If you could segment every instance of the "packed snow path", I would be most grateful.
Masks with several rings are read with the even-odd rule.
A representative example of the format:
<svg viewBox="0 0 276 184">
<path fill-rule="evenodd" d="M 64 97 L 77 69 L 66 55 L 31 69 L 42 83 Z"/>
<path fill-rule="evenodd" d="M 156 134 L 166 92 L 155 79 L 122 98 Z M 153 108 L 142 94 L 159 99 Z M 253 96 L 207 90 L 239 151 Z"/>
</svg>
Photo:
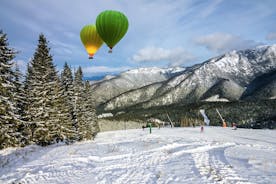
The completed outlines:
<svg viewBox="0 0 276 184">
<path fill-rule="evenodd" d="M 107 132 L 99 133 L 95 140 L 77 143 L 70 145 L 57 144 L 46 147 L 32 146 L 17 149 L 13 148 L 0 151 L 0 183 L 37 183 L 41 184 L 48 183 L 52 184 L 57 183 L 77 183 L 75 184 L 85 183 L 89 184 L 96 183 L 102 184 L 106 183 L 125 184 L 177 183 L 182 184 L 193 183 L 227 183 L 225 184 L 238 183 L 242 184 L 249 183 L 276 183 L 276 131 L 272 130 L 257 130 L 239 129 L 235 131 L 230 128 L 206 127 L 204 133 L 199 133 L 199 127 L 195 128 L 172 128 L 154 129 L 151 135 L 148 130 L 128 130 Z"/>
</svg>

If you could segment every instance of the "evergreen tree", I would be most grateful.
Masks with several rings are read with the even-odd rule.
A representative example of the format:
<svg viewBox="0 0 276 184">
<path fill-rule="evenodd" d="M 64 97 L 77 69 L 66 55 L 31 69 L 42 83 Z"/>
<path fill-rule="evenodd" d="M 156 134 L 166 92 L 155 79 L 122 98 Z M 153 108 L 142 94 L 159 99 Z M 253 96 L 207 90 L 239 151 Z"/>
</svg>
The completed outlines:
<svg viewBox="0 0 276 184">
<path fill-rule="evenodd" d="M 50 127 L 50 134 L 53 140 L 57 142 L 65 140 L 66 142 L 70 142 L 76 139 L 77 135 L 75 127 L 73 126 L 72 119 L 71 108 L 66 104 L 68 103 L 65 94 L 64 90 L 60 81 L 58 80 L 55 85 L 54 92 L 53 107 L 51 111 L 50 119 L 52 127 Z"/>
<path fill-rule="evenodd" d="M 74 115 L 75 118 L 73 119 L 75 120 L 74 125 L 76 128 L 79 133 L 80 131 L 80 124 L 83 122 L 79 122 L 83 119 L 82 118 L 83 100 L 82 95 L 84 88 L 83 79 L 82 81 L 83 75 L 82 70 L 80 66 L 75 73 L 74 82 L 74 97 L 73 101 Z M 80 136 L 77 138 L 80 140 L 84 139 Z"/>
<path fill-rule="evenodd" d="M 77 123 L 77 127 L 79 138 L 78 136 L 79 140 L 81 140 L 92 139 L 96 134 L 99 130 L 98 124 L 96 119 L 95 102 L 93 98 L 92 99 L 91 87 L 89 83 L 87 82 L 84 84 L 82 79 L 83 77 L 82 71 L 80 67 L 79 67 L 75 74 L 74 86 L 75 98 L 75 110 Z"/>
<path fill-rule="evenodd" d="M 26 117 L 25 110 L 27 98 L 26 100 L 26 94 L 23 86 L 22 79 L 22 74 L 19 69 L 18 65 L 16 63 L 15 68 L 14 77 L 14 83 L 15 87 L 13 93 L 15 105 L 15 113 L 17 114 L 20 121 L 17 132 L 18 131 L 22 136 L 20 142 L 21 145 L 23 146 L 27 144 L 30 137 L 29 131 L 27 131 L 28 125 L 26 121 L 25 122 Z"/>
<path fill-rule="evenodd" d="M 29 116 L 29 114 L 27 114 L 29 106 L 30 106 L 31 102 L 31 101 L 33 98 L 31 95 L 32 88 L 30 87 L 32 87 L 31 82 L 31 77 L 33 76 L 32 67 L 28 62 L 27 68 L 26 75 L 25 75 L 24 88 L 26 98 L 24 110 L 26 111 L 24 112 L 26 115 L 25 120 L 27 121 L 31 119 Z"/>
<path fill-rule="evenodd" d="M 12 68 L 13 66 L 12 60 L 15 56 L 15 51 L 8 47 L 8 43 L 6 35 L 0 30 L 0 149 L 11 146 L 15 146 L 19 145 L 20 133 L 16 132 L 20 123 L 19 116 L 18 116 L 16 107 L 13 94 L 12 93 L 15 89 L 14 81 L 15 75 Z"/>
<path fill-rule="evenodd" d="M 92 94 L 92 89 L 90 84 L 87 80 L 85 83 L 84 97 L 85 95 L 85 110 L 84 115 L 87 125 L 88 134 L 87 138 L 89 139 L 94 138 L 99 131 L 99 128 L 97 120 L 96 109 L 96 105 L 95 100 Z"/>
<path fill-rule="evenodd" d="M 31 103 L 32 104 L 34 100 L 34 96 L 31 95 L 35 93 L 32 93 L 33 89 L 32 88 L 31 82 L 33 82 L 32 79 L 33 74 L 32 70 L 33 70 L 31 65 L 32 64 L 28 63 L 27 67 L 26 76 L 25 74 L 24 88 L 26 99 L 24 106 L 24 121 L 27 122 L 27 126 L 25 126 L 24 133 L 25 131 L 27 135 L 29 135 L 28 141 L 30 142 L 28 143 L 33 143 L 33 135 L 36 127 L 36 123 L 32 121 L 31 113 L 30 113 L 32 105 L 31 107 Z"/>
<path fill-rule="evenodd" d="M 50 48 L 48 47 L 48 43 L 44 35 L 40 34 L 38 42 L 38 45 L 34 54 L 34 56 L 28 69 L 26 80 L 26 87 L 29 90 L 28 95 L 29 101 L 28 105 L 27 110 L 28 117 L 32 128 L 32 140 L 37 143 L 41 145 L 45 145 L 49 144 L 53 142 L 53 138 L 50 133 L 51 129 L 54 125 L 50 124 L 54 122 L 52 122 L 50 117 L 51 113 L 51 109 L 53 108 L 54 91 L 57 80 L 57 73 L 54 66 L 52 61 L 52 57 L 49 52 L 50 52 Z"/>
<path fill-rule="evenodd" d="M 19 117 L 21 120 L 24 119 L 24 108 L 26 101 L 26 97 L 22 82 L 22 76 L 23 76 L 19 69 L 18 65 L 17 64 L 15 65 L 14 80 L 15 87 L 14 92 L 14 97 L 16 109 L 16 113 L 21 116 Z"/>
<path fill-rule="evenodd" d="M 73 122 L 75 118 L 74 117 L 74 94 L 73 79 L 72 72 L 70 68 L 66 62 L 63 69 L 63 70 L 61 74 L 61 85 L 63 93 L 64 99 L 65 97 L 66 104 L 65 104 L 69 110 L 70 113 L 72 118 L 72 122 Z"/>
</svg>

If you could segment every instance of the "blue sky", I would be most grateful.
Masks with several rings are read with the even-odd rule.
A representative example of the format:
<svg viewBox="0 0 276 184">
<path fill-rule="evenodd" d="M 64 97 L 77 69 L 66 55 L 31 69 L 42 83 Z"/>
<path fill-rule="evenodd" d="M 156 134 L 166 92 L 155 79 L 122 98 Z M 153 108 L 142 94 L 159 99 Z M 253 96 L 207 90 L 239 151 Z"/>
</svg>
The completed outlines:
<svg viewBox="0 0 276 184">
<path fill-rule="evenodd" d="M 156 0 L 76 0 L 1 0 L 0 13 L 0 27 L 8 36 L 10 45 L 20 52 L 15 59 L 23 69 L 32 56 L 36 47 L 39 33 L 44 33 L 49 41 L 54 62 L 59 70 L 63 67 L 65 60 L 73 69 L 81 65 L 86 77 L 102 75 L 108 73 L 117 73 L 131 68 L 155 66 L 159 67 L 178 66 L 189 66 L 203 61 L 233 49 L 251 48 L 259 45 L 276 43 L 276 0 L 270 0 Z M 98 13 L 108 9 L 122 11 L 129 19 L 129 28 L 127 34 L 115 47 L 112 54 L 108 54 L 108 48 L 104 46 L 97 52 L 93 61 L 89 60 L 80 40 L 79 33 L 82 27 L 87 24 L 94 24 Z"/>
</svg>

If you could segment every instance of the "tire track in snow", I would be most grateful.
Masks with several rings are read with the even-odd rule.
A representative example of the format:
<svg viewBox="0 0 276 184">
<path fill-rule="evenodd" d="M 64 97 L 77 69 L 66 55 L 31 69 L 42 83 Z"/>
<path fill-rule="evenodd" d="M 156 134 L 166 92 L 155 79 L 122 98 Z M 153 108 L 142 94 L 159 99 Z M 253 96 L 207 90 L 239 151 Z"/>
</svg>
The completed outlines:
<svg viewBox="0 0 276 184">
<path fill-rule="evenodd" d="M 72 177 L 76 177 L 80 175 L 84 174 L 85 171 L 81 170 L 79 170 L 76 168 L 68 169 L 64 170 L 60 168 L 58 167 L 60 166 L 53 166 L 53 168 L 49 168 L 49 166 L 45 167 L 39 167 L 39 170 L 34 168 L 28 168 L 28 170 L 25 176 L 18 180 L 18 182 L 23 184 L 26 183 L 51 183 L 51 181 L 54 183 L 65 183 L 64 178 L 70 179 Z M 43 169 L 43 173 L 42 171 Z"/>
<path fill-rule="evenodd" d="M 161 168 L 159 167 L 166 158 L 164 153 L 158 153 L 154 152 L 151 154 L 144 154 L 144 152 L 140 152 L 129 156 L 128 158 L 124 158 L 124 162 L 119 164 L 112 164 L 113 161 L 111 161 L 112 166 L 101 167 L 97 169 L 99 173 L 100 172 L 104 171 L 104 173 L 110 173 L 105 171 L 112 171 L 111 173 L 113 174 L 113 171 L 119 170 L 125 170 L 124 174 L 117 176 L 117 179 L 111 183 L 117 184 L 132 183 L 134 182 L 137 183 L 147 183 L 152 179 L 151 177 L 155 175 L 156 169 L 157 168 Z M 107 176 L 103 176 L 100 178 L 104 178 Z"/>
<path fill-rule="evenodd" d="M 228 164 L 224 155 L 224 150 L 228 147 L 225 147 L 221 148 L 216 148 L 201 152 L 196 152 L 191 154 L 195 163 L 195 165 L 203 179 L 206 180 L 211 183 L 232 184 L 249 184 L 248 180 L 243 178 L 234 170 L 232 166 Z"/>
<path fill-rule="evenodd" d="M 102 179 L 110 177 L 110 175 L 114 175 L 110 178 L 116 178 L 116 180 L 111 182 L 116 184 L 131 183 L 156 183 L 160 178 L 162 174 L 166 172 L 163 166 L 164 163 L 171 159 L 171 154 L 180 150 L 186 149 L 189 146 L 195 147 L 195 144 L 187 144 L 169 143 L 165 145 L 160 145 L 159 147 L 144 151 L 137 152 L 137 153 L 112 156 L 107 158 L 105 157 L 102 158 L 103 164 L 99 164 L 97 168 L 93 171 L 99 176 L 97 177 L 98 183 L 104 183 Z"/>
<path fill-rule="evenodd" d="M 25 184 L 26 183 L 71 183 L 70 180 L 72 178 L 81 178 L 86 175 L 96 166 L 84 157 L 75 157 L 77 158 L 65 159 L 61 159 L 43 164 L 43 161 L 28 164 L 16 170 L 18 171 L 16 172 L 25 173 L 24 175 L 19 178 L 15 181 L 10 181 L 12 182 Z"/>
<path fill-rule="evenodd" d="M 161 163 L 164 158 L 165 153 L 161 154 L 160 153 L 156 154 L 157 150 L 153 149 L 154 150 L 141 151 L 137 153 L 131 154 L 126 154 L 94 158 L 90 156 L 86 158 L 80 157 L 73 158 L 67 159 L 60 159 L 60 160 L 45 164 L 39 163 L 35 163 L 27 165 L 20 169 L 21 172 L 25 172 L 27 173 L 15 182 L 22 183 L 47 183 L 53 181 L 53 183 L 61 183 L 66 182 L 61 179 L 67 178 L 69 181 L 71 177 L 77 178 L 81 178 L 88 174 L 88 173 L 92 173 L 97 176 L 98 183 L 109 183 L 107 178 L 108 178 L 112 175 L 116 176 L 110 178 L 119 178 L 115 181 L 112 181 L 112 183 L 128 183 L 134 181 L 138 181 L 141 183 L 147 183 L 150 177 L 144 177 L 146 172 L 153 172 L 153 168 Z M 169 145 L 168 146 L 173 148 L 178 147 Z M 66 167 L 70 165 L 70 168 Z M 165 146 L 164 149 L 168 147 Z"/>
</svg>

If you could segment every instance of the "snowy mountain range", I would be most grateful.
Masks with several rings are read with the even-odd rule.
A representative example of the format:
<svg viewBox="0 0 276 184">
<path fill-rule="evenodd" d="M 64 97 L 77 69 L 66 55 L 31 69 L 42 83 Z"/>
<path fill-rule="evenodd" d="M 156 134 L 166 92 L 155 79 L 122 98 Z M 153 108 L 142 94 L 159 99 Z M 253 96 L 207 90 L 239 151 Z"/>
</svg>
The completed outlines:
<svg viewBox="0 0 276 184">
<path fill-rule="evenodd" d="M 140 88 L 147 85 L 168 80 L 170 78 L 178 75 L 186 69 L 184 68 L 178 67 L 162 69 L 162 68 L 153 67 L 151 68 L 140 68 L 131 70 L 124 72 L 117 76 L 112 76 L 108 75 L 103 79 L 97 82 L 95 82 L 92 86 L 94 94 L 96 97 L 95 99 L 97 104 L 101 104 L 126 92 L 129 91 Z"/>
<path fill-rule="evenodd" d="M 102 81 L 92 86 L 98 100 L 98 104 L 102 104 L 103 110 L 111 110 L 129 107 L 134 105 L 138 105 L 144 108 L 174 104 L 175 103 L 191 103 L 201 101 L 229 101 L 253 99 L 276 99 L 276 45 L 270 46 L 261 46 L 251 49 L 236 51 L 232 51 L 220 56 L 207 60 L 201 64 L 197 64 L 191 67 L 185 68 L 170 68 L 166 69 L 154 68 L 143 68 L 127 71 L 116 77 Z"/>
</svg>

